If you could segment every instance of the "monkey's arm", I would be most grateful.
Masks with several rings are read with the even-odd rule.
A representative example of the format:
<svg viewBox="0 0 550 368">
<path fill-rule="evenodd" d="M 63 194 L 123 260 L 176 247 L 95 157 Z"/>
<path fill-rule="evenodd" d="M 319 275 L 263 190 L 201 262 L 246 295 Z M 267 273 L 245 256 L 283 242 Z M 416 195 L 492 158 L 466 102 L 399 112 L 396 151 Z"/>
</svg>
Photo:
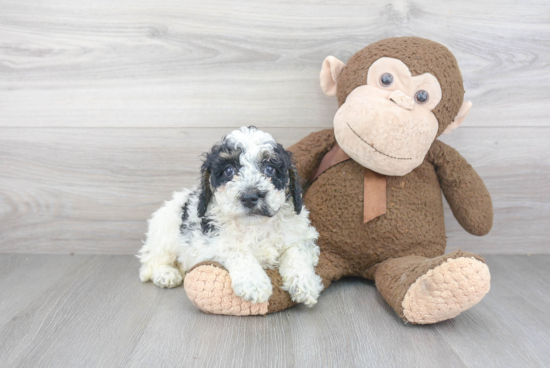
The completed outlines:
<svg viewBox="0 0 550 368">
<path fill-rule="evenodd" d="M 302 179 L 305 187 L 309 186 L 309 181 L 314 171 L 319 165 L 325 154 L 336 145 L 336 142 L 333 128 L 312 133 L 288 149 L 293 155 L 293 157 L 298 173 Z"/>
<path fill-rule="evenodd" d="M 434 166 L 444 195 L 450 206 L 454 215 L 463 228 L 471 234 L 481 236 L 487 234 L 491 229 L 493 222 L 493 211 L 491 198 L 489 193 L 482 180 L 472 167 L 456 150 L 441 142 L 436 140 L 430 149 L 427 158 Z"/>
</svg>

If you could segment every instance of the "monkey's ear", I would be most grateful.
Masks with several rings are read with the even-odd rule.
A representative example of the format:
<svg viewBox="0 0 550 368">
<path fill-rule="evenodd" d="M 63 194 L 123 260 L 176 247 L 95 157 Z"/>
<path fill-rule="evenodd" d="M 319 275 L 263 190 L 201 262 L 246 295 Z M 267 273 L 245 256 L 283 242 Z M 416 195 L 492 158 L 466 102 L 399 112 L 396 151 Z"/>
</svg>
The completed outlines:
<svg viewBox="0 0 550 368">
<path fill-rule="evenodd" d="M 459 127 L 465 119 L 469 113 L 472 106 L 472 102 L 468 101 L 464 101 L 457 115 L 451 124 L 446 128 L 442 134 L 447 134 L 451 132 L 453 130 Z"/>
<path fill-rule="evenodd" d="M 289 170 L 289 178 L 290 182 L 289 187 L 290 193 L 293 199 L 294 207 L 296 214 L 300 214 L 302 209 L 303 204 L 302 195 L 302 191 L 301 187 L 300 180 L 296 167 L 292 164 Z"/>
<path fill-rule="evenodd" d="M 333 56 L 328 56 L 323 62 L 321 71 L 320 76 L 320 86 L 324 93 L 328 96 L 336 96 L 337 86 L 337 81 L 341 73 L 345 66 L 344 63 Z"/>
<path fill-rule="evenodd" d="M 201 190 L 199 196 L 198 211 L 198 215 L 200 219 L 205 216 L 207 209 L 213 195 L 210 185 L 210 177 L 211 173 L 205 161 L 201 168 Z"/>
</svg>

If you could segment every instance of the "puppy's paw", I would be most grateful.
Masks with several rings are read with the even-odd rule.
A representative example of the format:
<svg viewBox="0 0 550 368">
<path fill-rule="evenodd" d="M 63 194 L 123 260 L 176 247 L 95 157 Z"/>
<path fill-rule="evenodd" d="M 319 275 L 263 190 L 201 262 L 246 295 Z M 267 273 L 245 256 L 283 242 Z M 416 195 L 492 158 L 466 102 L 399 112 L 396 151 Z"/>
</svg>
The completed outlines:
<svg viewBox="0 0 550 368">
<path fill-rule="evenodd" d="M 172 288 L 178 286 L 182 284 L 183 279 L 182 275 L 179 270 L 174 267 L 167 265 L 163 265 L 157 267 L 153 269 L 153 274 L 151 279 L 154 284 L 162 288 Z"/>
<path fill-rule="evenodd" d="M 288 292 L 295 303 L 302 303 L 309 307 L 312 307 L 316 304 L 320 294 L 324 288 L 321 277 L 316 274 L 312 270 L 312 272 L 298 274 L 294 274 L 284 277 L 283 275 L 283 284 L 282 288 Z"/>
<path fill-rule="evenodd" d="M 267 302 L 273 291 L 271 281 L 265 272 L 262 269 L 260 273 L 255 274 L 251 273 L 244 274 L 240 272 L 236 273 L 230 273 L 232 280 L 232 287 L 236 295 L 254 304 Z"/>
<path fill-rule="evenodd" d="M 140 269 L 139 272 L 140 281 L 143 282 L 147 282 L 151 280 L 153 276 L 153 268 L 150 266 L 146 264 L 143 264 Z"/>
</svg>

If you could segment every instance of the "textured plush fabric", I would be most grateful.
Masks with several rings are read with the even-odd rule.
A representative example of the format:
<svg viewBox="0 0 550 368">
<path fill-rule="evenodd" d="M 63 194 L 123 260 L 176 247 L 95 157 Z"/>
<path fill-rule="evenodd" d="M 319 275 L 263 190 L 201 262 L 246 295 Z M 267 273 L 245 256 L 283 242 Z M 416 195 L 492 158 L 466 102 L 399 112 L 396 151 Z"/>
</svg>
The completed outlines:
<svg viewBox="0 0 550 368">
<path fill-rule="evenodd" d="M 438 135 L 442 134 L 445 129 L 453 120 L 457 114 L 463 102 L 464 92 L 462 77 L 455 57 L 445 46 L 426 39 L 415 37 L 399 37 L 385 39 L 369 45 L 352 56 L 349 60 L 338 79 L 337 90 L 337 95 L 339 106 L 344 103 L 348 94 L 357 87 L 365 84 L 369 67 L 377 60 L 383 57 L 388 57 L 398 59 L 405 63 L 413 76 L 429 73 L 436 77 L 442 89 L 442 99 L 433 112 L 439 122 Z"/>
<path fill-rule="evenodd" d="M 272 282 L 273 288 L 273 292 L 268 302 L 268 313 L 280 311 L 288 308 L 292 306 L 296 305 L 296 303 L 292 301 L 290 295 L 285 291 L 282 288 L 283 283 L 282 278 L 279 273 L 276 269 L 265 269 L 266 272 L 270 278 Z"/>
<path fill-rule="evenodd" d="M 360 276 L 376 281 L 377 286 L 390 305 L 403 317 L 401 303 L 408 288 L 420 276 L 446 259 L 463 256 L 472 257 L 482 260 L 479 256 L 464 252 L 456 252 L 443 257 L 446 241 L 442 197 L 442 189 L 459 221 L 470 234 L 481 235 L 487 233 L 492 225 L 492 207 L 489 194 L 476 172 L 455 150 L 441 142 L 435 141 L 421 166 L 402 177 L 387 176 L 387 213 L 367 223 L 363 223 L 363 198 L 364 168 L 353 160 L 345 161 L 330 168 L 312 183 L 305 182 L 304 202 L 310 213 L 310 218 L 319 233 L 320 259 L 316 271 L 321 276 L 326 288 L 333 281 L 345 276 Z M 323 157 L 336 143 L 332 129 L 327 129 L 310 135 L 288 149 L 293 152 L 297 168 L 301 177 L 310 177 Z M 393 284 L 400 292 L 389 291 L 390 287 L 375 277 L 375 269 L 386 260 L 403 264 L 385 273 L 387 279 L 403 280 L 403 273 L 411 261 L 430 259 L 418 273 L 408 273 L 405 284 Z M 276 270 L 267 270 L 274 286 L 274 292 L 269 301 L 268 312 L 276 312 L 294 305 L 288 294 L 281 289 L 282 281 Z M 201 299 L 209 299 L 206 293 Z M 202 310 L 213 312 L 202 306 Z M 221 311 L 224 314 L 235 314 Z"/>
<path fill-rule="evenodd" d="M 488 292 L 490 288 L 490 273 L 486 264 L 472 257 L 461 257 L 454 259 L 450 259 L 419 277 L 409 288 L 402 302 L 404 320 L 418 324 L 430 324 L 453 318 L 478 303 Z"/>
<path fill-rule="evenodd" d="M 319 166 L 310 180 L 312 182 L 320 175 L 325 171 L 331 167 L 344 161 L 352 159 L 351 157 L 344 152 L 340 147 L 340 146 L 336 144 L 323 158 Z"/>
<path fill-rule="evenodd" d="M 361 275 L 372 279 L 372 267 L 385 259 L 414 254 L 426 257 L 442 255 L 446 245 L 441 190 L 433 165 L 426 160 L 422 165 L 409 174 L 402 177 L 387 177 L 387 209 L 385 214 L 365 224 L 363 222 L 363 192 L 364 168 L 353 160 L 341 163 L 329 169 L 314 182 L 310 186 L 304 196 L 304 203 L 310 211 L 310 218 L 320 235 L 318 242 L 322 252 L 330 253 L 332 258 L 345 260 L 346 269 L 343 275 Z M 310 147 L 309 140 L 318 141 L 317 135 L 324 136 L 333 132 L 329 130 L 313 134 L 290 149 L 294 154 L 298 169 L 310 165 L 302 162 L 302 158 L 298 152 L 300 146 L 308 146 L 310 151 L 320 150 L 325 151 L 325 147 Z M 335 273 L 321 276 L 331 278 L 341 274 L 341 270 L 325 271 Z"/>
<path fill-rule="evenodd" d="M 345 276 L 358 276 L 373 280 L 384 298 L 402 318 L 411 323 L 432 323 L 454 316 L 478 302 L 489 289 L 490 274 L 482 258 L 472 253 L 457 251 L 444 256 L 446 241 L 442 192 L 459 222 L 470 234 L 483 235 L 491 230 L 493 218 L 491 198 L 483 182 L 475 171 L 457 151 L 439 141 L 434 141 L 421 164 L 405 176 L 386 176 L 386 213 L 363 224 L 364 182 L 365 168 L 352 159 L 341 162 L 327 169 L 315 181 L 310 180 L 326 154 L 336 145 L 334 130 L 329 129 L 313 133 L 290 148 L 299 174 L 304 179 L 304 203 L 310 212 L 310 220 L 319 233 L 318 245 L 321 251 L 316 271 L 322 278 L 325 288 L 333 281 Z M 370 45 L 353 56 L 343 70 L 337 81 L 337 95 L 339 106 L 344 103 L 348 94 L 357 87 L 365 84 L 369 65 L 383 57 L 396 58 L 405 63 L 413 75 L 429 73 L 436 77 L 441 86 L 442 96 L 437 106 L 432 110 L 439 123 L 438 136 L 452 122 L 462 105 L 464 92 L 461 75 L 455 58 L 445 47 L 434 42 L 418 38 L 395 38 L 384 40 Z M 280 288 L 281 278 L 276 271 L 268 270 L 275 290 L 269 301 L 268 312 L 275 312 L 293 305 L 287 293 Z"/>
<path fill-rule="evenodd" d="M 449 201 L 454 213 L 460 213 L 463 217 L 460 223 L 475 224 L 464 228 L 476 235 L 488 232 L 492 224 L 492 207 L 489 194 L 480 178 L 466 161 L 453 149 L 441 142 L 435 141 L 422 165 L 403 177 L 387 176 L 387 213 L 365 224 L 362 223 L 363 182 L 364 168 L 352 160 L 343 162 L 329 169 L 309 186 L 304 196 L 304 203 L 310 211 L 311 221 L 320 234 L 318 242 L 322 252 L 332 253 L 332 258 L 340 258 L 345 260 L 347 270 L 345 274 L 363 276 L 373 279 L 372 267 L 386 259 L 411 255 L 434 257 L 444 254 L 446 242 L 441 191 L 442 186 L 447 198 L 465 199 Z M 327 152 L 335 142 L 330 129 L 312 134 L 291 148 L 300 174 L 305 176 L 312 165 L 309 161 L 316 158 L 315 152 Z"/>
<path fill-rule="evenodd" d="M 363 222 L 367 222 L 385 213 L 386 211 L 386 176 L 377 173 L 365 168 L 364 177 L 364 215 Z M 329 168 L 344 161 L 352 159 L 336 144 L 323 158 L 318 168 L 310 180 L 313 181 L 320 175 Z"/>
<path fill-rule="evenodd" d="M 241 316 L 258 315 L 265 315 L 268 311 L 268 302 L 264 303 L 254 304 L 235 295 L 231 286 L 231 279 L 228 272 L 219 264 L 215 262 L 202 262 L 191 269 L 185 278 L 184 283 L 185 290 L 189 298 L 197 308 L 207 313 Z"/>
<path fill-rule="evenodd" d="M 253 304 L 235 295 L 231 287 L 231 279 L 229 273 L 220 263 L 207 261 L 198 264 L 191 268 L 187 274 L 184 281 L 184 288 L 189 298 L 197 308 L 207 313 L 242 316 L 253 315 L 264 315 L 268 313 L 283 310 L 297 304 L 292 301 L 289 294 L 282 289 L 282 279 L 277 270 L 266 269 L 266 272 L 272 281 L 273 287 L 273 293 L 268 303 Z"/>
<path fill-rule="evenodd" d="M 386 176 L 365 168 L 364 173 L 364 194 L 363 217 L 363 222 L 365 223 L 374 219 L 386 213 L 386 191 L 387 183 Z"/>
<path fill-rule="evenodd" d="M 375 281 L 378 289 L 384 298 L 397 313 L 401 317 L 406 320 L 403 310 L 403 302 L 407 293 L 412 285 L 420 278 L 431 270 L 443 264 L 449 259 L 472 258 L 484 263 L 483 258 L 472 253 L 461 251 L 456 251 L 452 253 L 433 258 L 412 255 L 399 258 L 391 258 L 383 262 L 375 267 Z M 446 279 L 451 280 L 456 277 L 449 273 Z"/>
<path fill-rule="evenodd" d="M 441 142 L 436 140 L 428 153 L 427 158 L 433 165 L 440 180 L 441 188 L 452 210 L 454 215 L 463 228 L 472 234 L 480 236 L 485 235 L 490 231 L 493 223 L 493 215 L 491 198 L 482 180 L 472 167 L 464 159 L 456 150 Z"/>
<path fill-rule="evenodd" d="M 304 196 L 304 203 L 310 211 L 311 221 L 320 234 L 318 243 L 321 249 L 321 257 L 317 270 L 327 285 L 332 281 L 344 276 L 356 275 L 375 280 L 383 295 L 402 317 L 403 315 L 401 304 L 407 290 L 416 279 L 448 258 L 466 257 L 482 258 L 466 252 L 457 252 L 443 257 L 446 241 L 442 197 L 442 189 L 459 221 L 470 234 L 481 235 L 487 233 L 492 225 L 492 206 L 490 196 L 482 181 L 474 170 L 455 150 L 441 142 L 435 141 L 422 164 L 410 173 L 402 177 L 387 176 L 387 213 L 365 224 L 362 223 L 363 182 L 364 168 L 352 160 L 343 162 L 329 169 L 309 186 Z M 300 174 L 307 175 L 317 152 L 327 152 L 334 143 L 331 129 L 312 134 L 291 148 Z M 387 269 L 384 280 L 394 280 L 390 285 L 375 278 L 375 269 L 387 259 L 401 266 Z M 417 272 L 404 275 L 409 263 L 420 259 L 424 266 L 416 268 Z M 387 292 L 393 287 L 398 288 L 399 292 Z"/>
<path fill-rule="evenodd" d="M 307 190 L 307 188 L 312 181 L 307 179 L 312 177 L 317 170 L 323 158 L 337 143 L 332 129 L 310 134 L 300 142 L 304 144 L 295 144 L 290 148 L 293 153 L 295 165 L 303 182 L 303 186 L 304 194 Z M 310 151 L 310 147 L 316 148 Z M 296 160 L 296 157 L 300 157 L 300 160 Z"/>
</svg>

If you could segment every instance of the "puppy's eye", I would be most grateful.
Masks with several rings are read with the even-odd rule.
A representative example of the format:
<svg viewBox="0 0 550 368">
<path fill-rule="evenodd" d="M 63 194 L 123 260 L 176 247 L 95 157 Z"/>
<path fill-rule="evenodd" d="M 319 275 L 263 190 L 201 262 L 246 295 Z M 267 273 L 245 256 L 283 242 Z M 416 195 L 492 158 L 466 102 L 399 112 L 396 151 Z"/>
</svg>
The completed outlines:
<svg viewBox="0 0 550 368">
<path fill-rule="evenodd" d="M 266 165 L 264 169 L 264 174 L 269 177 L 274 176 L 276 172 L 275 168 L 272 166 L 270 165 Z"/>
<path fill-rule="evenodd" d="M 384 73 L 380 78 L 380 82 L 382 85 L 382 86 L 386 87 L 390 86 L 393 82 L 393 78 L 392 74 L 388 73 Z"/>
<path fill-rule="evenodd" d="M 427 91 L 423 90 L 420 90 L 416 92 L 415 97 L 415 101 L 419 104 L 425 104 L 429 99 L 429 95 Z"/>
<path fill-rule="evenodd" d="M 235 170 L 232 166 L 228 166 L 224 171 L 224 176 L 229 177 L 233 177 L 231 176 L 235 175 Z"/>
</svg>

